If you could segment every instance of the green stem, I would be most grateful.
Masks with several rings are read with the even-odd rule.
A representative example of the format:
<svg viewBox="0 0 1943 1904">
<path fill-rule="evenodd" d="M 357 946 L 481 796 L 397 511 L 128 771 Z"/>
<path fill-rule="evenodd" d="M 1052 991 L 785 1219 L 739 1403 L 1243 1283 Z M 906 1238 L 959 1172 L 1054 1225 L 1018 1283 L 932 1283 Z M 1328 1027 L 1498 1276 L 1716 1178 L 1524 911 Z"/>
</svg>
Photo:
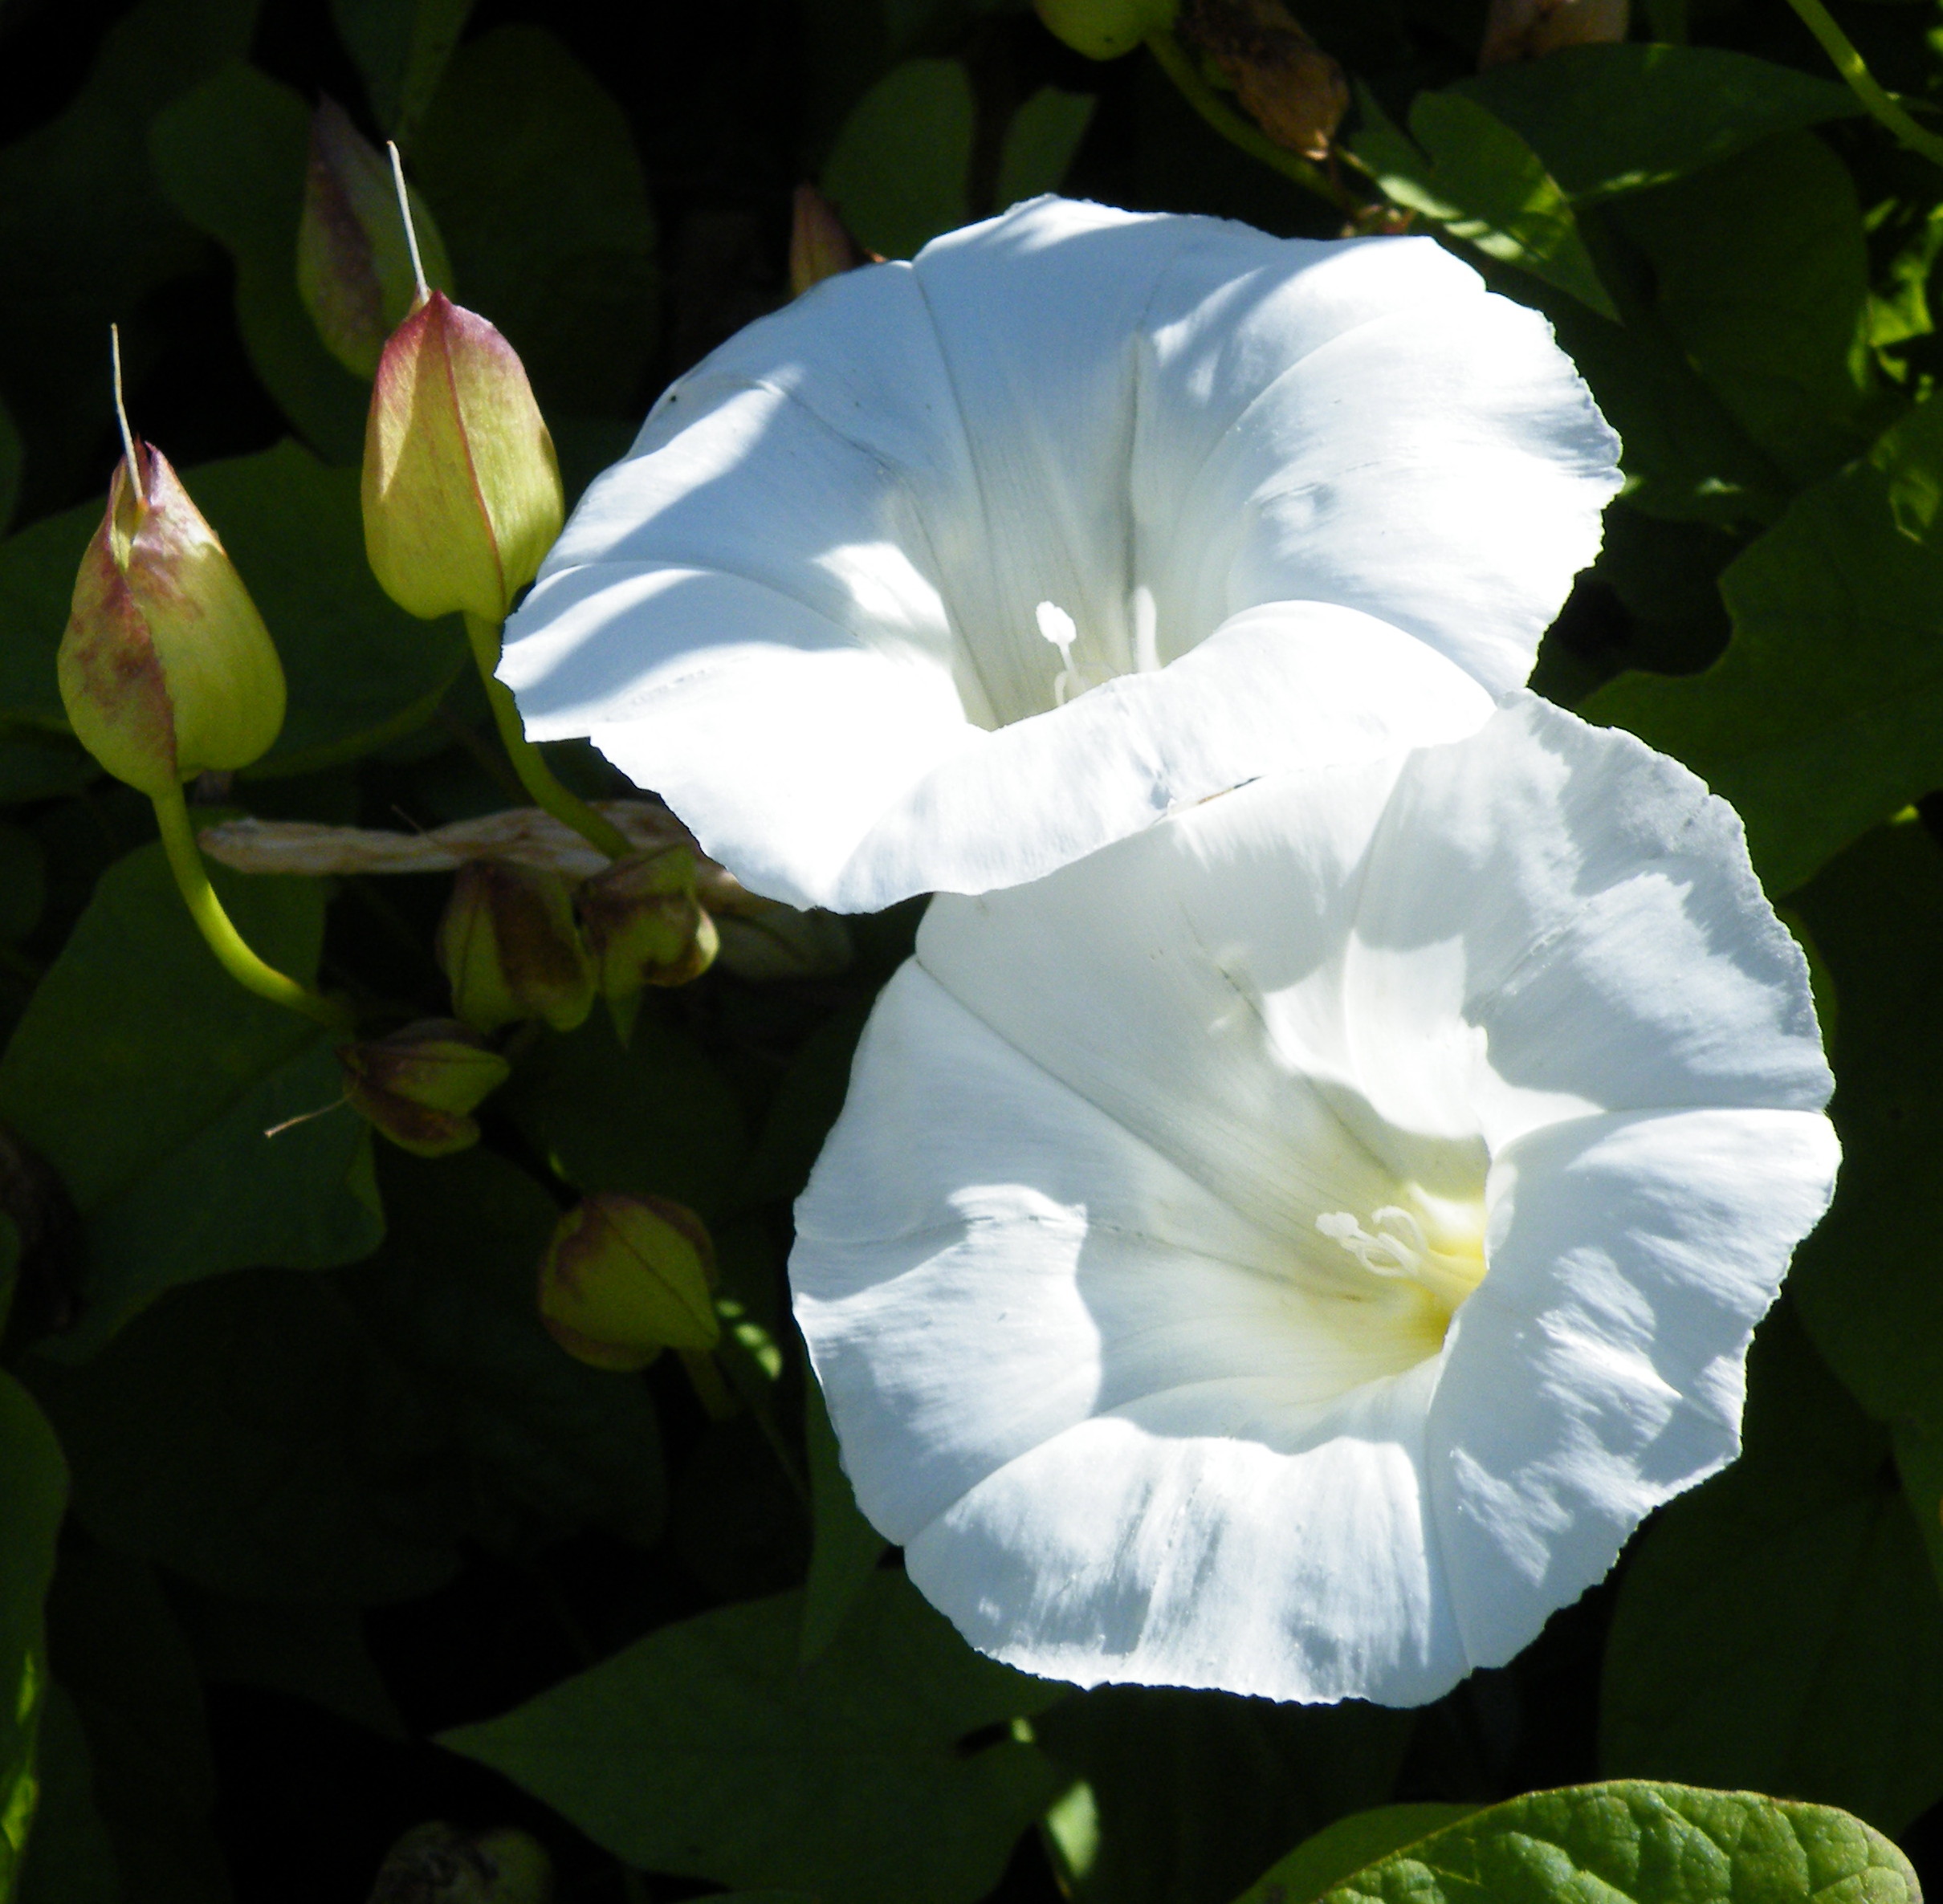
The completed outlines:
<svg viewBox="0 0 1943 1904">
<path fill-rule="evenodd" d="M 1819 0 L 1790 0 L 1790 4 L 1823 49 L 1842 77 L 1868 112 L 1904 144 L 1940 165 L 1943 165 L 1943 138 L 1925 130 L 1875 79 L 1861 56 Z"/>
<path fill-rule="evenodd" d="M 564 786 L 552 773 L 537 747 L 527 738 L 513 694 L 495 676 L 503 641 L 500 625 L 468 614 L 464 618 L 472 652 L 503 742 L 521 783 L 536 804 L 612 859 L 623 858 L 633 850 L 619 829 Z"/>
<path fill-rule="evenodd" d="M 348 1032 L 355 1021 L 348 1007 L 325 998 L 267 964 L 247 944 L 227 915 L 210 881 L 181 787 L 176 786 L 153 801 L 171 872 L 189 913 L 217 960 L 237 983 L 256 995 L 308 1017 L 336 1032 Z"/>
<path fill-rule="evenodd" d="M 1367 208 L 1317 165 L 1276 144 L 1249 120 L 1228 106 L 1202 77 L 1192 59 L 1169 32 L 1151 35 L 1145 44 L 1183 96 L 1208 125 L 1240 150 L 1320 196 L 1350 218 L 1357 217 Z"/>
</svg>

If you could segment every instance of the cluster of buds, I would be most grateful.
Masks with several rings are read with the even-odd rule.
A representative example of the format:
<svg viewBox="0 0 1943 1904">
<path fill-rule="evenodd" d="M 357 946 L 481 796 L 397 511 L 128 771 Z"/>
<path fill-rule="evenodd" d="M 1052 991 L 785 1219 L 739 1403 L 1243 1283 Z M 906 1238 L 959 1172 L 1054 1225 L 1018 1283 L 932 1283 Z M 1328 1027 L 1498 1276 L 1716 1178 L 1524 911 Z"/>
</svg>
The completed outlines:
<svg viewBox="0 0 1943 1904">
<path fill-rule="evenodd" d="M 624 1373 L 644 1368 L 665 1349 L 702 1355 L 715 1348 L 721 1332 L 714 1305 L 715 1254 L 707 1229 L 694 1212 L 668 1199 L 605 1193 L 588 1198 L 560 1218 L 539 1270 L 538 1308 L 545 1327 L 567 1352 L 589 1365 Z"/>
<path fill-rule="evenodd" d="M 484 1032 L 536 1018 L 564 1031 L 584 1023 L 597 996 L 605 998 L 624 1038 L 630 1029 L 643 988 L 686 984 L 711 966 L 720 944 L 714 921 L 699 898 L 695 856 L 682 846 L 627 854 L 573 888 L 560 873 L 503 859 L 471 860 L 460 869 L 437 936 L 436 950 L 458 1017 Z"/>
</svg>

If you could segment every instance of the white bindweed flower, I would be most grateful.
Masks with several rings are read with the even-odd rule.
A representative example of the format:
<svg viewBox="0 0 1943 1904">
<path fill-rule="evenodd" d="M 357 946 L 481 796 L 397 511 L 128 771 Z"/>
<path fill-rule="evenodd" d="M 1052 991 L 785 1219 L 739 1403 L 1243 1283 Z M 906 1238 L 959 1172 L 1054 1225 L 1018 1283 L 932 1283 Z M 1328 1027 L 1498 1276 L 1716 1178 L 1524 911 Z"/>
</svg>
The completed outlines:
<svg viewBox="0 0 1943 1904">
<path fill-rule="evenodd" d="M 1539 315 L 1485 291 L 1476 273 L 1427 238 L 1281 242 L 1236 224 L 1043 199 L 933 242 L 916 260 L 842 274 L 730 340 L 662 398 L 628 458 L 592 486 L 511 624 L 502 669 L 535 739 L 587 735 L 633 780 L 662 794 L 711 854 L 753 890 L 797 905 L 866 911 L 922 890 L 981 891 L 1033 878 L 1274 766 L 1340 761 L 1471 731 L 1529 672 L 1539 637 L 1599 542 L 1599 513 L 1617 487 L 1616 442 Z"/>
<path fill-rule="evenodd" d="M 1830 1194 L 1838 1155 L 1804 961 L 1754 881 L 1736 816 L 1673 761 L 1520 694 L 1470 738 L 1359 766 L 1268 778 L 1171 818 L 1029 887 L 933 902 L 912 959 L 883 992 L 857 1058 L 849 1100 L 800 1202 L 792 1270 L 797 1309 L 863 1511 L 906 1551 L 910 1576 L 979 1649 L 1044 1676 L 1222 1688 L 1283 1699 L 1418 1703 L 1520 1650 L 1553 1611 L 1603 1576 L 1640 1519 L 1736 1454 L 1749 1336 Z"/>
</svg>

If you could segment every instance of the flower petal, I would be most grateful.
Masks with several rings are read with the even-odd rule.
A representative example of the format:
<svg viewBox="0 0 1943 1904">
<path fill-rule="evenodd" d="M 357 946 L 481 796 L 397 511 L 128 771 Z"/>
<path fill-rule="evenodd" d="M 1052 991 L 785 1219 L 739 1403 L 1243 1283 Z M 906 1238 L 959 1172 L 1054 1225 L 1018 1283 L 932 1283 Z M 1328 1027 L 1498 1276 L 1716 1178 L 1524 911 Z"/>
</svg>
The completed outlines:
<svg viewBox="0 0 1943 1904">
<path fill-rule="evenodd" d="M 671 679 L 653 672 L 614 726 L 592 725 L 595 742 L 631 777 L 663 795 L 705 848 L 754 891 L 801 906 L 868 912 L 927 889 L 976 893 L 1037 877 L 1236 783 L 1301 757 L 1318 763 L 1365 758 L 1413 737 L 1468 732 L 1489 714 L 1489 698 L 1460 670 L 1423 644 L 1354 612 L 1310 603 L 1247 612 L 1166 672 L 1117 678 L 1053 711 L 988 733 L 965 719 L 941 669 L 867 647 L 798 602 L 727 576 L 642 570 L 617 582 L 605 571 L 575 570 L 552 581 L 548 641 L 601 641 L 638 608 L 658 630 L 654 641 L 625 636 L 682 671 Z M 746 637 L 756 615 L 794 635 L 787 649 Z M 536 721 L 528 729 L 541 738 L 579 728 Z M 517 650 L 502 672 L 516 681 Z"/>
<path fill-rule="evenodd" d="M 1437 660 L 1473 725 L 1488 694 L 1524 677 L 1541 629 L 1595 543 L 1615 445 L 1546 328 L 1428 241 L 1285 242 L 1216 220 L 1134 215 L 1048 198 L 933 243 L 914 263 L 847 273 L 736 337 L 664 397 L 628 459 L 593 485 L 513 624 L 502 669 L 536 738 L 589 734 L 628 772 L 658 789 L 745 884 L 794 902 L 868 909 L 917 891 L 1015 884 L 1148 823 L 1156 813 L 1299 756 L 1261 755 L 1259 722 L 1234 726 L 1206 700 L 1163 726 L 1199 763 L 1193 781 L 1148 771 L 1033 776 L 1049 824 L 976 831 L 953 821 L 1004 785 L 1014 763 L 974 771 L 963 728 L 1003 728 L 1048 713 L 1066 666 L 1081 683 L 1159 668 L 1248 610 L 1281 600 L 1351 606 L 1375 619 L 1337 624 L 1346 640 L 1391 621 L 1428 651 L 1406 692 L 1392 691 L 1394 650 L 1332 666 L 1327 686 L 1366 750 L 1447 737 L 1463 728 L 1424 689 Z M 756 709 L 747 751 L 777 763 L 751 779 L 743 747 L 707 750 L 695 738 L 731 692 Z M 1070 661 L 1039 633 L 1038 604 L 1050 601 L 1076 625 Z M 853 649 L 894 665 L 882 688 L 853 694 Z M 914 797 L 927 746 L 934 765 L 964 770 L 939 797 Z M 692 613 L 702 578 L 721 578 L 737 612 Z M 923 707 L 914 731 L 886 734 L 904 692 Z M 875 771 L 883 804 L 873 818 L 863 782 Z"/>
<path fill-rule="evenodd" d="M 1773 914 L 1750 867 L 1739 818 L 1687 770 L 1622 731 L 1596 729 L 1534 697 L 1521 696 L 1468 743 L 1416 753 L 1402 773 L 1369 858 L 1346 977 L 1349 1018 L 1358 1028 L 1358 1082 L 1381 1115 L 1412 1129 L 1479 1128 L 1494 1151 L 1537 1125 L 1582 1112 L 1737 1105 L 1819 1109 L 1831 1092 L 1800 949 Z"/>
<path fill-rule="evenodd" d="M 1561 1124 L 1521 1139 L 1493 1164 L 1491 1271 L 1456 1317 L 1427 1430 L 1437 1535 L 1465 1648 L 1475 1665 L 1501 1665 L 1530 1640 L 1546 1616 L 1605 1575 L 1631 1532 L 1650 1510 L 1704 1479 L 1737 1454 L 1745 1354 L 1754 1325 L 1774 1299 L 1796 1243 L 1818 1222 L 1831 1197 L 1839 1149 L 1825 1117 L 1775 1109 L 1604 1116 Z"/>
</svg>

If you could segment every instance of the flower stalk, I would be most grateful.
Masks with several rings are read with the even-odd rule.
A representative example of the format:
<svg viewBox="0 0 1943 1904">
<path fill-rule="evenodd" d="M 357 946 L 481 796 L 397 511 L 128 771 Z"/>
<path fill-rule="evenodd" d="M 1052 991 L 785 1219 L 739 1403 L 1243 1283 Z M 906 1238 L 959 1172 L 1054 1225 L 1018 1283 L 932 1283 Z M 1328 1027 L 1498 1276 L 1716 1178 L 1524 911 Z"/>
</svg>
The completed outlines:
<svg viewBox="0 0 1943 1904">
<path fill-rule="evenodd" d="M 1940 165 L 1943 165 L 1943 137 L 1924 129 L 1873 76 L 1861 55 L 1819 0 L 1789 0 L 1794 11 L 1819 43 L 1848 87 L 1870 115 L 1906 146 Z"/>
<path fill-rule="evenodd" d="M 536 744 L 528 738 L 511 691 L 495 677 L 502 641 L 501 626 L 467 612 L 464 618 L 470 649 L 486 692 L 500 738 L 521 784 L 535 804 L 612 859 L 624 857 L 632 848 L 621 831 L 559 781 Z"/>
<path fill-rule="evenodd" d="M 227 973 L 246 990 L 277 1005 L 303 1015 L 334 1032 L 349 1032 L 355 1022 L 348 1008 L 319 994 L 268 964 L 248 944 L 230 917 L 215 892 L 198 845 L 183 791 L 179 785 L 152 796 L 163 845 L 173 878 L 189 912 L 209 948 Z"/>
</svg>

